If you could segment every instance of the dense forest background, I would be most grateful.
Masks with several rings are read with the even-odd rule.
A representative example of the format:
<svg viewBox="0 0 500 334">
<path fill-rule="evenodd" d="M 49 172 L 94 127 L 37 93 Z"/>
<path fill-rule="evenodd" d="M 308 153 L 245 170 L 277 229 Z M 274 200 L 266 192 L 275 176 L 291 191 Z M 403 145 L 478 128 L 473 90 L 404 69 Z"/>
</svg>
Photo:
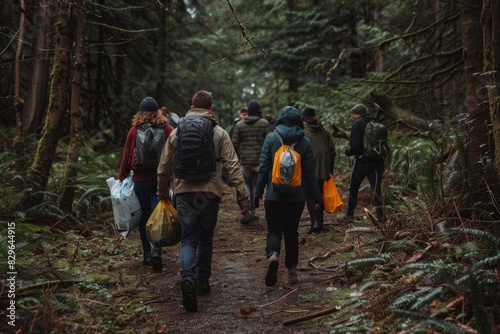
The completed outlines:
<svg viewBox="0 0 500 334">
<path fill-rule="evenodd" d="M 0 0 L 0 126 L 2 166 L 0 201 L 2 263 L 6 266 L 8 253 L 7 224 L 16 221 L 18 229 L 17 247 L 24 246 L 33 235 L 54 231 L 49 226 L 89 229 L 96 216 L 109 209 L 109 195 L 104 179 L 117 173 L 122 148 L 131 120 L 144 96 L 151 96 L 181 117 L 190 107 L 191 96 L 200 88 L 213 92 L 215 109 L 220 125 L 228 130 L 240 107 L 253 98 L 261 102 L 264 113 L 276 117 L 283 106 L 313 106 L 336 139 L 338 174 L 348 175 L 349 161 L 342 156 L 350 126 L 350 107 L 363 102 L 391 131 L 391 155 L 384 191 L 388 209 L 386 225 L 373 227 L 387 240 L 407 240 L 403 237 L 419 235 L 419 240 L 436 240 L 436 233 L 452 234 L 448 240 L 459 252 L 443 256 L 450 261 L 432 262 L 407 268 L 416 284 L 439 269 L 434 286 L 446 283 L 461 300 L 465 315 L 456 321 L 471 324 L 485 334 L 499 319 L 490 310 L 498 305 L 498 266 L 500 243 L 498 224 L 500 217 L 500 108 L 498 102 L 498 65 L 500 61 L 500 5 L 494 0 L 451 1 L 429 0 L 396 1 L 390 0 L 264 0 L 256 2 L 239 0 L 202 0 L 110 1 Z M 405 295 L 394 308 L 396 316 L 428 322 L 428 326 L 438 326 L 416 314 L 421 305 L 449 292 L 441 288 L 416 297 Z M 479 301 L 485 306 L 465 307 Z M 35 244 L 23 251 L 36 251 Z"/>
</svg>

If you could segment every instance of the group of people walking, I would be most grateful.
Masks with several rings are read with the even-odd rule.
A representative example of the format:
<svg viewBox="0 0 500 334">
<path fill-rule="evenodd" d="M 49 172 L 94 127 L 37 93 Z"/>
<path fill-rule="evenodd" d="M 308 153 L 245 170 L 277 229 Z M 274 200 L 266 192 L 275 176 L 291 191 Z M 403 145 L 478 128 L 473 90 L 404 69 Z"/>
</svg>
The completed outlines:
<svg viewBox="0 0 500 334">
<path fill-rule="evenodd" d="M 173 128 L 162 114 L 153 98 L 147 97 L 140 103 L 138 112 L 134 115 L 131 128 L 128 134 L 120 168 L 120 182 L 133 173 L 134 188 L 140 201 L 142 212 L 139 228 L 143 251 L 143 264 L 152 266 L 155 271 L 162 271 L 161 250 L 159 245 L 151 245 L 147 238 L 145 226 L 149 216 L 159 200 L 172 200 L 177 212 L 181 229 L 180 261 L 181 265 L 181 285 L 183 306 L 186 311 L 194 312 L 198 310 L 197 296 L 211 293 L 210 282 L 214 232 L 223 191 L 222 170 L 226 173 L 225 182 L 235 189 L 237 203 L 242 211 L 241 223 L 246 224 L 258 219 L 256 209 L 263 203 L 267 225 L 266 247 L 267 269 L 264 282 L 268 287 L 277 284 L 280 254 L 284 253 L 284 264 L 288 271 L 287 284 L 298 284 L 297 268 L 299 255 L 298 227 L 301 215 L 306 205 L 311 219 L 310 233 L 318 233 L 325 230 L 322 194 L 323 184 L 334 173 L 336 150 L 332 135 L 324 128 L 314 108 L 308 107 L 301 112 L 292 106 L 285 106 L 272 124 L 262 116 L 262 107 L 258 101 L 252 100 L 242 108 L 229 133 L 217 124 L 217 118 L 213 111 L 213 94 L 203 89 L 193 95 L 191 108 L 179 122 L 195 117 L 202 117 L 211 121 L 213 132 L 213 148 L 216 164 L 213 176 L 203 180 L 192 180 L 176 177 L 175 168 L 179 155 L 176 151 L 183 142 L 179 141 L 179 128 Z M 353 221 L 359 187 L 364 177 L 368 177 L 371 186 L 376 194 L 377 214 L 382 217 L 380 180 L 383 172 L 383 162 L 361 161 L 362 139 L 364 127 L 371 117 L 365 105 L 356 105 L 351 111 L 354 119 L 349 146 L 345 153 L 355 157 L 349 185 L 346 218 Z M 156 169 L 142 170 L 134 165 L 134 156 L 138 127 L 144 123 L 161 125 L 166 137 Z M 283 192 L 273 184 L 271 176 L 277 152 L 282 144 L 291 145 L 300 157 L 301 185 L 292 192 Z M 280 248 L 284 240 L 284 251 Z"/>
</svg>

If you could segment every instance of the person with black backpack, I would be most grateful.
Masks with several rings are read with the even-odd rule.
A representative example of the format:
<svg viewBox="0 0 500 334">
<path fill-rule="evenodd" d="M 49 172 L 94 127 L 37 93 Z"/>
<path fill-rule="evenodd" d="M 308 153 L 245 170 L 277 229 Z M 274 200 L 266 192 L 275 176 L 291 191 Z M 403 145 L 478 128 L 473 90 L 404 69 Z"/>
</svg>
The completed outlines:
<svg viewBox="0 0 500 334">
<path fill-rule="evenodd" d="M 192 107 L 180 121 L 178 126 L 167 140 L 163 150 L 157 172 L 158 176 L 158 195 L 160 199 L 168 199 L 171 185 L 175 198 L 175 204 L 181 229 L 181 246 L 180 250 L 182 299 L 184 309 L 189 312 L 198 311 L 197 295 L 205 295 L 211 292 L 210 284 L 214 229 L 216 225 L 220 202 L 223 195 L 223 183 L 221 173 L 223 167 L 228 171 L 229 185 L 235 187 L 237 200 L 243 216 L 249 211 L 250 203 L 238 158 L 228 133 L 217 124 L 217 118 L 213 112 L 212 93 L 202 89 L 192 97 Z"/>
<path fill-rule="evenodd" d="M 120 182 L 127 178 L 132 171 L 133 174 L 134 190 L 139 200 L 142 212 L 139 224 L 139 229 L 143 250 L 143 264 L 148 265 L 152 265 L 154 271 L 161 272 L 162 268 L 161 249 L 158 245 L 154 245 L 152 250 L 151 245 L 147 238 L 146 227 L 147 220 L 158 202 L 158 197 L 156 193 L 157 187 L 157 178 L 156 171 L 159 161 L 160 155 L 167 137 L 169 136 L 173 129 L 168 123 L 167 118 L 162 115 L 158 108 L 158 105 L 155 99 L 151 97 L 146 97 L 141 102 L 139 106 L 139 111 L 133 116 L 132 125 L 127 135 L 125 146 L 120 167 L 119 178 Z"/>
<path fill-rule="evenodd" d="M 385 167 L 385 162 L 386 150 L 382 150 L 374 148 L 368 148 L 366 132 L 367 133 L 367 125 L 381 124 L 375 122 L 375 117 L 368 113 L 367 107 L 362 104 L 357 104 L 351 110 L 351 115 L 354 121 L 351 128 L 350 141 L 345 153 L 348 156 L 354 156 L 354 161 L 352 167 L 348 189 L 348 202 L 346 214 L 344 220 L 348 223 L 352 223 L 354 218 L 354 214 L 358 201 L 358 194 L 360 186 L 364 179 L 368 178 L 371 190 L 374 192 L 374 200 L 376 207 L 377 220 L 382 222 L 383 218 L 383 205 L 381 189 L 381 184 Z M 387 143 L 387 131 L 381 131 L 376 133 L 386 137 L 378 139 L 379 142 L 383 142 L 381 146 L 385 148 Z M 370 134 L 375 134 L 375 131 L 370 131 Z M 386 128 L 381 125 L 384 130 Z"/>
</svg>

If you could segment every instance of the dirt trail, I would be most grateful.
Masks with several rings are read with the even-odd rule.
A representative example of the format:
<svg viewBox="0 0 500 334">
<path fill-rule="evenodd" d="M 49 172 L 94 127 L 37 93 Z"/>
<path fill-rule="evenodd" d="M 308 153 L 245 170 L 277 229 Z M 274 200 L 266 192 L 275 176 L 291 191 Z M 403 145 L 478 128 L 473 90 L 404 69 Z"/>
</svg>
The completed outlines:
<svg viewBox="0 0 500 334">
<path fill-rule="evenodd" d="M 211 281 L 212 290 L 210 294 L 198 297 L 198 313 L 188 313 L 183 310 L 179 276 L 178 246 L 163 250 L 164 268 L 162 273 L 145 273 L 137 283 L 137 289 L 158 298 L 148 303 L 154 310 L 136 323 L 143 328 L 135 331 L 139 333 L 228 333 L 329 333 L 329 326 L 324 323 L 325 317 L 283 327 L 282 322 L 289 319 L 330 308 L 335 306 L 330 293 L 335 290 L 335 283 L 328 279 L 329 273 L 316 270 L 307 265 L 307 261 L 313 256 L 321 255 L 338 246 L 338 240 L 344 236 L 338 227 L 330 225 L 330 230 L 319 234 L 307 235 L 308 227 L 308 215 L 305 209 L 299 232 L 305 243 L 300 249 L 299 262 L 299 284 L 294 286 L 286 285 L 286 269 L 281 258 L 277 286 L 270 288 L 264 284 L 264 277 L 267 266 L 264 252 L 266 228 L 263 210 L 259 209 L 258 214 L 262 217 L 257 221 L 244 226 L 239 223 L 239 212 L 230 193 L 223 199 L 214 238 L 213 271 Z M 144 270 L 135 258 L 127 270 Z M 332 221 L 333 216 L 327 215 L 327 222 Z"/>
</svg>

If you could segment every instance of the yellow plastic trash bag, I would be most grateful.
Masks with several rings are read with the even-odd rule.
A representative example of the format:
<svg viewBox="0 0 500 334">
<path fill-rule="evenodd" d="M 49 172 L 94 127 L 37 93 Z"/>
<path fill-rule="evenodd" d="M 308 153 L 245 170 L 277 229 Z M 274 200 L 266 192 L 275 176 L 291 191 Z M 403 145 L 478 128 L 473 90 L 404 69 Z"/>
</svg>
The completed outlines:
<svg viewBox="0 0 500 334">
<path fill-rule="evenodd" d="M 177 213 L 175 209 L 169 200 L 160 200 L 147 221 L 146 228 L 148 239 L 152 244 L 157 243 L 163 247 L 168 247 L 176 245 L 181 240 L 181 231 Z"/>
</svg>

